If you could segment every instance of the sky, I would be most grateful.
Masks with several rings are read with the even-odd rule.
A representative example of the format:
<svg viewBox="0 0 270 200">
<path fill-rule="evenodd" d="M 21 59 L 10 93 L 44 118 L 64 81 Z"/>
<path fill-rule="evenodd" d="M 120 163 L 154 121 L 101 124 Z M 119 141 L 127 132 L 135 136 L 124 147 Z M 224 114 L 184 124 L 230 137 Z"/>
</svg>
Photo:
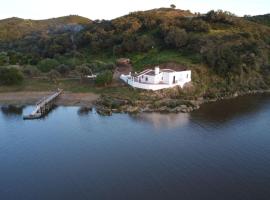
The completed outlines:
<svg viewBox="0 0 270 200">
<path fill-rule="evenodd" d="M 239 16 L 242 16 L 246 14 L 251 15 L 256 15 L 270 13 L 270 0 L 131 0 L 59 0 L 0 0 L 0 19 L 12 17 L 18 17 L 28 19 L 45 19 L 73 14 L 83 16 L 93 20 L 98 19 L 111 19 L 116 18 L 134 11 L 145 10 L 162 7 L 168 7 L 172 4 L 176 5 L 177 8 L 194 12 L 206 13 L 210 10 L 215 10 L 220 9 L 229 11 Z"/>
</svg>

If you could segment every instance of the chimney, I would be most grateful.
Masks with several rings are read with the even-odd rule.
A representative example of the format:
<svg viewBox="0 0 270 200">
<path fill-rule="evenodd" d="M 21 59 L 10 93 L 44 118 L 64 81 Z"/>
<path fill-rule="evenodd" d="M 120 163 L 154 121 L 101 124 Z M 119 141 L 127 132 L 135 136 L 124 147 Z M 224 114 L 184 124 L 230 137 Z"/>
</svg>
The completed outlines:
<svg viewBox="0 0 270 200">
<path fill-rule="evenodd" d="M 158 75 L 160 73 L 160 69 L 159 66 L 156 66 L 155 69 L 155 75 Z"/>
</svg>

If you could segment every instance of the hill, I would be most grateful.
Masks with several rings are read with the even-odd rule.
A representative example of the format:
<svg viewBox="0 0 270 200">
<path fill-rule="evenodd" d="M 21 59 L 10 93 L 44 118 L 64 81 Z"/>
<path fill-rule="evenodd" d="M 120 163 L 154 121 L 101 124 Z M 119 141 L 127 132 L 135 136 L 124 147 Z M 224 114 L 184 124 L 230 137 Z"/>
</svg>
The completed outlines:
<svg viewBox="0 0 270 200">
<path fill-rule="evenodd" d="M 92 21 L 79 17 L 74 21 L 74 17 L 68 18 L 61 18 L 42 21 L 31 21 L 19 19 L 7 19 L 0 22 L 1 30 L 6 34 L 0 34 L 0 51 L 4 51 L 13 64 L 18 63 L 22 65 L 28 64 L 37 65 L 43 64 L 49 58 L 55 63 L 65 64 L 72 69 L 77 65 L 87 63 L 93 71 L 111 70 L 113 65 L 104 65 L 100 63 L 114 62 L 118 57 L 127 57 L 131 58 L 134 70 L 138 71 L 153 65 L 171 63 L 192 69 L 194 90 L 192 95 L 203 96 L 214 96 L 243 91 L 270 88 L 270 27 L 253 20 L 238 17 L 229 12 L 221 11 L 210 11 L 205 14 L 194 14 L 189 11 L 170 8 L 161 8 L 147 11 L 134 12 L 116 19 Z M 83 28 L 75 29 L 67 27 L 74 24 Z M 11 35 L 17 28 L 19 33 Z M 18 30 L 18 23 L 22 27 Z"/>
<path fill-rule="evenodd" d="M 270 26 L 270 14 L 265 14 L 265 15 L 249 16 L 245 16 L 246 19 L 251 21 L 265 25 Z"/>
<path fill-rule="evenodd" d="M 69 15 L 71 16 L 68 16 L 56 18 L 44 20 L 35 20 L 16 18 L 17 17 L 0 20 L 0 42 L 4 42 L 8 41 L 10 42 L 19 39 L 21 39 L 29 34 L 38 33 L 48 34 L 50 31 L 66 29 L 66 27 L 71 26 L 82 26 L 91 23 L 91 20 L 88 19 L 83 17 L 73 15 Z"/>
</svg>

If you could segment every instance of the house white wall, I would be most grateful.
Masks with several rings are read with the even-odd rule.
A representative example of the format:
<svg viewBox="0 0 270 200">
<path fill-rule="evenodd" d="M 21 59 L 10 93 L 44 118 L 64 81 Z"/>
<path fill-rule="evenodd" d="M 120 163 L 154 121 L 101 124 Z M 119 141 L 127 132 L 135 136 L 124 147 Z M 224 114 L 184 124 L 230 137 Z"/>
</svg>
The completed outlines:
<svg viewBox="0 0 270 200">
<path fill-rule="evenodd" d="M 137 78 L 141 80 L 140 82 L 142 83 L 155 84 L 161 83 L 160 82 L 162 79 L 162 73 L 161 73 L 157 75 L 142 75 Z"/>
<path fill-rule="evenodd" d="M 134 80 L 136 80 L 134 76 L 128 75 L 121 75 L 120 78 L 121 79 L 131 86 L 137 88 L 149 90 L 157 90 L 174 87 L 175 86 L 179 86 L 183 88 L 183 86 L 187 83 L 191 81 L 191 72 L 189 69 L 188 71 L 174 72 L 162 72 L 159 74 L 155 76 L 147 75 L 143 75 L 139 76 L 137 81 Z M 173 83 L 173 80 L 175 76 L 175 83 Z M 141 78 L 141 82 L 139 82 L 139 78 Z M 146 76 L 148 79 L 148 81 L 146 81 Z M 159 82 L 163 81 L 162 82 L 162 83 Z"/>
<path fill-rule="evenodd" d="M 138 78 L 142 81 L 139 82 L 144 83 L 154 83 L 155 81 L 155 80 L 154 76 L 144 75 L 143 75 Z"/>
<path fill-rule="evenodd" d="M 154 83 L 157 84 L 158 84 L 162 81 L 163 73 L 159 73 L 159 74 L 155 76 L 155 80 Z"/>
<path fill-rule="evenodd" d="M 191 80 L 191 71 L 183 71 L 179 72 L 164 72 L 164 76 L 163 76 L 166 83 L 171 85 L 173 84 L 190 82 Z M 174 80 L 174 76 L 175 78 L 175 82 L 173 82 Z"/>
<path fill-rule="evenodd" d="M 170 73 L 166 72 L 163 72 L 163 83 L 168 84 L 170 84 Z"/>
<path fill-rule="evenodd" d="M 189 70 L 186 71 L 176 72 L 178 75 L 177 74 L 178 78 L 178 81 L 181 82 L 190 82 L 191 80 L 191 71 Z"/>
</svg>

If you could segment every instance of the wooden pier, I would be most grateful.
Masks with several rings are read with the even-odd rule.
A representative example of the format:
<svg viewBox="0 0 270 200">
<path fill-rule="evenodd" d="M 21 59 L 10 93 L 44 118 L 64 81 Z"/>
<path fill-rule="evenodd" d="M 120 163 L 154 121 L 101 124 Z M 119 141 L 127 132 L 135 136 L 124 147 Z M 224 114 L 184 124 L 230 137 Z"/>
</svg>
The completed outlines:
<svg viewBox="0 0 270 200">
<path fill-rule="evenodd" d="M 48 113 L 52 108 L 56 99 L 63 91 L 62 89 L 58 89 L 58 91 L 50 96 L 46 97 L 42 99 L 36 103 L 36 107 L 33 112 L 29 115 L 24 116 L 23 119 L 28 120 L 33 119 L 37 119 L 42 117 Z"/>
</svg>

